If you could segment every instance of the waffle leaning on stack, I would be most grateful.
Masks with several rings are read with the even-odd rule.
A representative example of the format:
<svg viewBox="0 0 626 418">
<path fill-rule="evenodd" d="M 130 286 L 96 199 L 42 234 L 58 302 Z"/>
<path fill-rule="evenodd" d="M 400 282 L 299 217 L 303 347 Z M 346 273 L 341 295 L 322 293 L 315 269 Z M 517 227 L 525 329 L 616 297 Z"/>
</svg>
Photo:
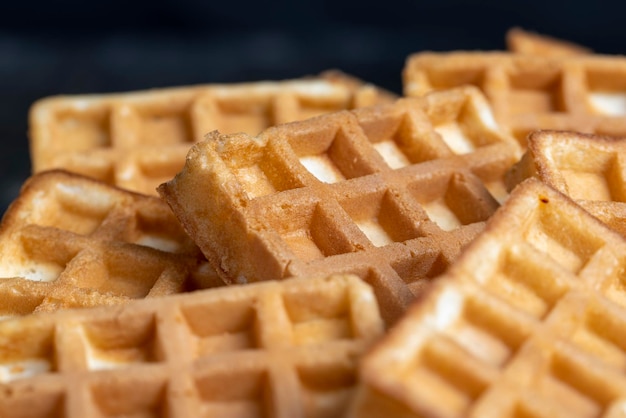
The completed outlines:
<svg viewBox="0 0 626 418">
<path fill-rule="evenodd" d="M 476 236 L 499 204 L 494 196 L 504 199 L 504 175 L 519 158 L 520 151 L 514 139 L 500 132 L 484 99 L 476 88 L 467 88 L 433 93 L 423 98 L 403 99 L 394 103 L 324 115 L 304 121 L 274 126 L 255 137 L 244 134 L 223 135 L 216 131 L 191 149 L 184 169 L 171 181 L 162 185 L 159 190 L 187 231 L 226 282 L 243 283 L 317 274 L 356 274 L 374 287 L 384 319 L 392 325 L 428 283 L 453 263 L 462 248 Z"/>
</svg>

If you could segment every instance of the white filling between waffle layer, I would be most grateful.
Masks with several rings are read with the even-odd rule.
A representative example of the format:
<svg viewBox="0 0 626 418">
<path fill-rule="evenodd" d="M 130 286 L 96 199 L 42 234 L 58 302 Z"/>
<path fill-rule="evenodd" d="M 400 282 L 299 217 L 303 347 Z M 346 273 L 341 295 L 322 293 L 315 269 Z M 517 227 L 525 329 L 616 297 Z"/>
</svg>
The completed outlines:
<svg viewBox="0 0 626 418">
<path fill-rule="evenodd" d="M 589 100 L 595 111 L 602 114 L 613 116 L 620 116 L 626 114 L 626 93 L 591 93 L 589 96 Z"/>
<path fill-rule="evenodd" d="M 435 129 L 442 137 L 446 143 L 455 154 L 466 154 L 471 152 L 475 149 L 474 145 L 471 141 L 460 128 L 458 124 L 454 122 L 449 123 L 437 126 Z"/>
<path fill-rule="evenodd" d="M 378 247 L 386 245 L 392 243 L 393 241 L 383 228 L 377 223 L 371 220 L 366 220 L 355 223 L 360 229 L 374 245 Z"/>
<path fill-rule="evenodd" d="M 388 140 L 390 141 L 384 141 L 374 144 L 374 147 L 376 150 L 382 157 L 385 162 L 390 168 L 395 169 L 401 168 L 410 165 L 410 162 L 398 147 L 394 141 Z"/>
<path fill-rule="evenodd" d="M 334 183 L 342 180 L 344 177 L 328 157 L 323 157 L 318 155 L 316 156 L 309 156 L 301 157 L 300 160 L 301 164 L 312 174 L 321 181 L 327 183 Z"/>
<path fill-rule="evenodd" d="M 8 382 L 14 380 L 26 378 L 51 371 L 51 366 L 49 362 L 39 359 L 34 359 L 32 360 L 26 360 L 9 364 L 0 365 L 0 382 Z"/>
</svg>

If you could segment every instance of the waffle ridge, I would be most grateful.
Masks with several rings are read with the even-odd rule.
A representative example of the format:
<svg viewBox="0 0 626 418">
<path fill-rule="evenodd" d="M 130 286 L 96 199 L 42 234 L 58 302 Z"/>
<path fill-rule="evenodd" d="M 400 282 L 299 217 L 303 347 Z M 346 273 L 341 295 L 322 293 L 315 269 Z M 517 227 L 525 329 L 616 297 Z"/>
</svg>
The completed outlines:
<svg viewBox="0 0 626 418">
<path fill-rule="evenodd" d="M 25 183 L 18 197 L 5 213 L 0 231 L 0 291 L 4 301 L 2 316 L 25 315 L 37 311 L 54 310 L 60 308 L 116 304 L 136 298 L 153 297 L 205 287 L 219 286 L 221 282 L 198 248 L 180 226 L 166 204 L 157 198 L 133 193 L 86 177 L 60 170 L 51 170 L 34 175 Z"/>
<path fill-rule="evenodd" d="M 567 416 L 571 417 L 618 416 L 626 400 L 626 377 L 623 372 L 626 356 L 626 345 L 619 331 L 626 323 L 626 306 L 623 289 L 626 241 L 564 195 L 536 179 L 528 179 L 515 189 L 508 200 L 489 221 L 484 232 L 472 243 L 451 268 L 363 360 L 361 372 L 363 384 L 348 417 L 384 416 L 383 411 L 405 417 L 516 417 L 520 415 L 534 417 Z"/>
<path fill-rule="evenodd" d="M 428 98 L 403 100 L 387 106 L 377 106 L 325 115 L 304 121 L 275 126 L 257 136 L 213 134 L 190 150 L 185 169 L 159 190 L 190 235 L 226 281 L 241 283 L 315 274 L 352 273 L 373 284 L 385 319 L 392 322 L 423 287 L 422 279 L 437 276 L 453 261 L 461 248 L 481 230 L 483 223 L 499 205 L 484 185 L 501 184 L 503 174 L 517 159 L 518 148 L 513 138 L 500 134 L 482 98 L 474 88 L 432 94 Z M 462 148 L 456 153 L 445 140 Z"/>
<path fill-rule="evenodd" d="M 33 172 L 54 168 L 61 168 L 95 178 L 117 186 L 156 196 L 156 186 L 174 176 L 182 167 L 187 153 L 192 144 L 203 138 L 206 133 L 216 129 L 226 132 L 247 132 L 253 135 L 274 124 L 307 118 L 321 113 L 391 101 L 395 95 L 338 71 L 327 71 L 318 76 L 292 80 L 174 87 L 133 92 L 96 95 L 55 96 L 40 100 L 31 107 L 29 123 L 30 150 Z"/>
<path fill-rule="evenodd" d="M 69 310 L 0 322 L 0 411 L 39 417 L 51 414 L 68 417 L 93 417 L 122 415 L 183 417 L 194 416 L 221 416 L 256 417 L 268 414 L 277 417 L 312 416 L 340 417 L 347 407 L 358 378 L 356 373 L 358 357 L 382 334 L 383 326 L 370 287 L 352 275 L 294 279 L 214 289 L 133 302 L 124 305 L 73 311 Z"/>
</svg>

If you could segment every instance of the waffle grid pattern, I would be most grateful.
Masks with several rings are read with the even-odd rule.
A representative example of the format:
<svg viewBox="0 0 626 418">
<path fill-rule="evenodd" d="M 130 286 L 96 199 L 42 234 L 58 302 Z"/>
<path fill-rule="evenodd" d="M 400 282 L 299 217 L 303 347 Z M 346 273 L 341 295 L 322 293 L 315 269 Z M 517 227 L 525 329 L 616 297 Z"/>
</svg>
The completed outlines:
<svg viewBox="0 0 626 418">
<path fill-rule="evenodd" d="M 34 172 L 52 168 L 62 168 L 98 179 L 131 190 L 153 195 L 158 184 L 170 179 L 181 169 L 190 146 L 203 138 L 205 134 L 215 129 L 225 132 L 245 132 L 255 135 L 271 125 L 307 118 L 328 112 L 391 101 L 393 95 L 338 72 L 326 72 L 315 78 L 275 82 L 266 82 L 172 88 L 149 91 L 95 96 L 60 96 L 41 100 L 32 106 L 30 119 L 31 158 Z"/>
<path fill-rule="evenodd" d="M 533 179 L 515 189 L 506 205 L 492 218 L 485 232 L 471 246 L 419 306 L 415 307 L 377 349 L 365 358 L 362 377 L 367 386 L 350 416 L 368 417 L 378 402 L 372 394 L 380 393 L 407 416 L 484 417 L 619 417 L 626 401 L 626 341 L 620 331 L 626 324 L 626 296 L 623 289 L 626 267 L 626 242 L 561 194 Z"/>
<path fill-rule="evenodd" d="M 461 248 L 482 229 L 482 224 L 499 205 L 485 187 L 502 184 L 504 172 L 516 161 L 518 149 L 513 139 L 500 134 L 483 99 L 474 88 L 432 94 L 426 99 L 401 100 L 393 105 L 364 108 L 270 128 L 257 137 L 214 134 L 191 150 L 186 168 L 172 181 L 160 187 L 160 191 L 195 241 L 226 280 L 244 282 L 315 274 L 354 273 L 374 285 L 386 319 L 399 315 L 424 284 L 419 279 L 439 275 L 456 256 Z"/>
<path fill-rule="evenodd" d="M 612 136 L 626 136 L 626 65 L 626 59 L 614 56 L 588 55 L 578 55 L 555 57 L 494 52 L 453 52 L 449 53 L 417 53 L 408 58 L 403 72 L 404 92 L 407 96 L 418 96 L 433 90 L 446 89 L 468 84 L 475 85 L 483 91 L 492 106 L 496 119 L 515 136 L 524 147 L 528 133 L 540 129 L 566 130 Z"/>
<path fill-rule="evenodd" d="M 5 215 L 0 233 L 0 292 L 7 301 L 0 310 L 3 316 L 22 315 L 41 310 L 51 310 L 61 307 L 75 307 L 117 303 L 130 299 L 164 295 L 202 287 L 218 286 L 221 282 L 198 248 L 185 233 L 165 203 L 156 198 L 136 194 L 84 177 L 61 171 L 54 170 L 37 174 L 28 180 L 17 199 Z"/>
<path fill-rule="evenodd" d="M 335 276 L 327 278 L 309 278 L 201 291 L 101 309 L 64 311 L 0 322 L 0 379 L 0 412 L 26 412 L 32 417 L 62 416 L 73 417 L 136 416 L 166 417 L 211 416 L 340 417 L 345 411 L 357 381 L 356 362 L 361 354 L 382 332 L 382 325 L 371 289 L 356 277 Z"/>
</svg>

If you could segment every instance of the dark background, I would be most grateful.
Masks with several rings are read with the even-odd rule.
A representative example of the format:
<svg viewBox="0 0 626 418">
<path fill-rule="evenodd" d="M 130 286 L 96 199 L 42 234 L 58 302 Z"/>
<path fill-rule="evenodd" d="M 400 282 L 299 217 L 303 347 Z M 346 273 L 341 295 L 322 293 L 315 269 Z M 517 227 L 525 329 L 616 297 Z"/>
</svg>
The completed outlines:
<svg viewBox="0 0 626 418">
<path fill-rule="evenodd" d="M 27 136 L 27 111 L 35 100 L 50 95 L 122 91 L 201 83 L 218 83 L 293 78 L 335 68 L 399 93 L 401 89 L 400 73 L 407 55 L 421 50 L 504 49 L 504 33 L 513 25 L 582 44 L 602 53 L 617 54 L 626 53 L 625 2 L 520 1 L 510 2 L 498 0 L 469 3 L 460 0 L 434 1 L 430 2 L 386 0 L 375 3 L 351 1 L 336 2 L 319 0 L 269 2 L 227 1 L 214 2 L 158 0 L 152 2 L 106 1 L 45 1 L 13 0 L 0 9 L 0 168 L 0 215 L 17 194 L 22 183 L 30 173 Z"/>
</svg>

